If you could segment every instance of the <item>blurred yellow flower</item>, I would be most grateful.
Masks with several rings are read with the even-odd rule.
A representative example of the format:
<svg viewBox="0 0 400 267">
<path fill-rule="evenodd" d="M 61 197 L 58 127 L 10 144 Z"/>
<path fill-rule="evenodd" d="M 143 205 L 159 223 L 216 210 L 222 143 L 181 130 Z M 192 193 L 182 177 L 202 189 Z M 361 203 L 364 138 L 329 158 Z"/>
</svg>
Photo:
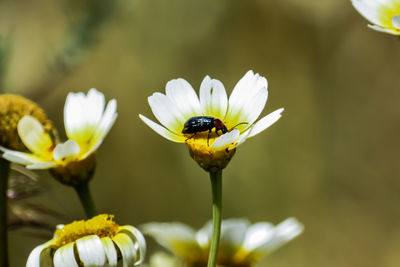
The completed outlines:
<svg viewBox="0 0 400 267">
<path fill-rule="evenodd" d="M 58 226 L 53 239 L 35 248 L 29 255 L 26 266 L 29 267 L 75 267 L 83 266 L 102 267 L 104 266 L 115 267 L 122 261 L 123 267 L 131 267 L 139 264 L 144 260 L 146 251 L 146 245 L 144 237 L 137 229 L 132 226 L 120 226 L 113 221 L 113 215 L 102 214 L 85 221 L 75 221 L 71 224 Z"/>
<path fill-rule="evenodd" d="M 373 24 L 368 26 L 375 30 L 395 35 L 400 35 L 400 0 L 352 0 L 352 4 L 358 11 L 362 15 L 369 21 Z"/>
<path fill-rule="evenodd" d="M 220 81 L 206 76 L 201 83 L 199 97 L 189 83 L 185 80 L 180 78 L 169 81 L 166 86 L 166 94 L 156 92 L 147 99 L 154 115 L 163 126 L 156 123 L 140 114 L 139 117 L 151 128 L 166 139 L 180 143 L 187 143 L 191 155 L 196 162 L 207 171 L 225 168 L 235 151 L 235 148 L 249 138 L 263 131 L 277 121 L 281 116 L 282 108 L 273 112 L 256 122 L 257 119 L 263 110 L 268 97 L 268 84 L 266 79 L 258 74 L 248 71 L 242 79 L 237 83 L 228 100 L 226 90 Z"/>
<path fill-rule="evenodd" d="M 289 218 L 275 226 L 267 222 L 251 224 L 245 219 L 228 219 L 222 221 L 220 246 L 217 261 L 217 266 L 234 267 L 248 267 L 252 266 L 256 263 L 264 256 L 272 252 L 284 244 L 301 234 L 303 230 L 303 225 L 294 218 Z M 212 223 L 210 220 L 203 228 L 196 232 L 188 226 L 181 223 L 149 223 L 142 226 L 143 233 L 150 235 L 160 244 L 182 259 L 186 263 L 188 267 L 203 267 L 207 266 L 208 254 L 210 243 L 212 228 Z M 163 266 L 157 263 L 163 260 L 170 262 L 179 262 L 164 255 L 155 257 L 151 263 L 151 266 Z"/>
</svg>

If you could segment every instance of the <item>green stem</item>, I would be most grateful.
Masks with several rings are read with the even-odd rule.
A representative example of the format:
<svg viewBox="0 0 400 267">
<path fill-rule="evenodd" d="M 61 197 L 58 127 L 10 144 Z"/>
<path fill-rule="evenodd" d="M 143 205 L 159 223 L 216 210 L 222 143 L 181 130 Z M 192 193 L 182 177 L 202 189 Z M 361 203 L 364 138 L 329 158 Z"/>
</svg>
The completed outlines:
<svg viewBox="0 0 400 267">
<path fill-rule="evenodd" d="M 8 249 L 7 226 L 8 222 L 7 217 L 7 194 L 9 174 L 10 168 L 10 164 L 7 160 L 0 158 L 0 267 L 9 267 L 8 256 Z"/>
<path fill-rule="evenodd" d="M 212 187 L 213 205 L 213 231 L 211 243 L 210 250 L 209 254 L 208 267 L 215 267 L 217 259 L 219 244 L 221 228 L 222 215 L 222 170 L 219 170 L 215 172 L 210 172 L 210 178 Z"/>
<path fill-rule="evenodd" d="M 90 191 L 88 182 L 84 182 L 74 187 L 78 195 L 82 205 L 88 218 L 91 218 L 97 215 L 98 215 L 98 213 L 92 197 Z"/>
</svg>

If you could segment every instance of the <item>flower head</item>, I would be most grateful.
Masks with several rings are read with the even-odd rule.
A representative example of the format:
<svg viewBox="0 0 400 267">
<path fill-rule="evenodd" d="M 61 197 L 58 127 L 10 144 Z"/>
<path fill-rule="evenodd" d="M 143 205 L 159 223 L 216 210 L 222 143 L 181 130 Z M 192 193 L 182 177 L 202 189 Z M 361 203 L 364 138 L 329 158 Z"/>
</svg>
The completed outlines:
<svg viewBox="0 0 400 267">
<path fill-rule="evenodd" d="M 49 134 L 53 129 L 52 123 L 48 120 L 46 115 L 42 109 L 35 103 L 23 97 L 18 95 L 6 94 L 0 94 L 0 145 L 4 147 L 9 149 L 20 150 L 26 150 L 25 146 L 22 142 L 18 135 L 17 128 L 18 123 L 21 118 L 27 115 L 34 117 L 42 125 L 44 131 Z"/>
<path fill-rule="evenodd" d="M 225 168 L 235 152 L 236 147 L 247 139 L 254 136 L 269 127 L 281 117 L 282 109 L 278 109 L 256 122 L 257 119 L 263 110 L 268 97 L 267 80 L 258 74 L 249 71 L 236 85 L 228 99 L 224 86 L 220 81 L 206 76 L 201 83 L 199 97 L 189 83 L 181 78 L 169 81 L 166 86 L 166 94 L 156 92 L 147 99 L 154 115 L 162 125 L 155 123 L 142 115 L 138 116 L 151 128 L 166 139 L 180 143 L 186 143 L 193 159 L 202 167 L 208 171 Z"/>
<path fill-rule="evenodd" d="M 70 93 L 67 97 L 64 109 L 64 116 L 65 130 L 68 138 L 67 142 L 55 144 L 51 137 L 47 132 L 44 127 L 35 117 L 28 115 L 23 117 L 19 120 L 17 128 L 19 136 L 24 144 L 32 153 L 28 153 L 10 150 L 0 146 L 0 150 L 4 151 L 3 157 L 13 162 L 25 165 L 30 169 L 45 169 L 52 168 L 52 174 L 63 183 L 68 184 L 79 183 L 80 180 L 87 180 L 91 178 L 93 174 L 95 165 L 94 154 L 111 128 L 117 116 L 116 109 L 116 100 L 112 99 L 105 108 L 105 102 L 104 95 L 95 89 L 90 89 L 87 95 L 80 93 Z"/>
<path fill-rule="evenodd" d="M 27 261 L 27 267 L 61 267 L 66 266 L 70 267 L 87 266 L 99 267 L 106 266 L 117 266 L 118 262 L 122 259 L 123 267 L 128 267 L 140 264 L 144 260 L 146 249 L 146 245 L 144 237 L 137 229 L 132 226 L 120 226 L 113 221 L 113 215 L 102 214 L 85 221 L 76 221 L 70 224 L 58 226 L 53 239 L 37 247 L 31 252 Z"/>
<path fill-rule="evenodd" d="M 217 261 L 218 266 L 241 267 L 248 267 L 252 266 L 264 256 L 270 253 L 297 236 L 303 231 L 303 225 L 294 218 L 289 218 L 275 226 L 267 222 L 262 222 L 251 225 L 246 219 L 229 219 L 222 222 L 220 246 Z M 203 228 L 196 232 L 190 227 L 180 223 L 153 223 L 145 224 L 142 228 L 144 233 L 152 236 L 160 244 L 184 260 L 189 267 L 198 266 L 207 266 L 208 252 L 210 244 L 212 229 L 212 222 L 208 222 Z"/>
<path fill-rule="evenodd" d="M 352 4 L 358 11 L 362 15 L 374 25 L 367 25 L 373 29 L 379 31 L 395 35 L 400 35 L 400 0 L 352 0 Z"/>
</svg>

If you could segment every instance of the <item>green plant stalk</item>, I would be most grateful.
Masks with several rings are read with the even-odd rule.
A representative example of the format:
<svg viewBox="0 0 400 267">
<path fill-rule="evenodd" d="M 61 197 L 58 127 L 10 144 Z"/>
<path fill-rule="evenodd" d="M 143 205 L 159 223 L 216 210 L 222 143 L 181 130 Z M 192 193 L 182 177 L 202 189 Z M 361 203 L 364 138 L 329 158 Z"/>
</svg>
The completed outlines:
<svg viewBox="0 0 400 267">
<path fill-rule="evenodd" d="M 210 249 L 208 263 L 207 267 L 215 267 L 217 259 L 220 237 L 222 217 L 222 170 L 219 170 L 215 172 L 210 172 L 210 177 L 212 188 L 212 193 L 213 205 L 212 209 L 213 215 L 213 232 L 212 236 Z"/>
<path fill-rule="evenodd" d="M 92 197 L 90 191 L 88 182 L 84 182 L 74 187 L 77 193 L 83 207 L 88 218 L 91 218 L 97 215 L 98 215 L 98 213 Z"/>
<path fill-rule="evenodd" d="M 10 163 L 6 160 L 0 157 L 0 267 L 9 267 L 8 254 L 8 248 L 7 225 L 8 221 L 7 218 L 7 198 L 8 180 L 10 168 Z"/>
</svg>

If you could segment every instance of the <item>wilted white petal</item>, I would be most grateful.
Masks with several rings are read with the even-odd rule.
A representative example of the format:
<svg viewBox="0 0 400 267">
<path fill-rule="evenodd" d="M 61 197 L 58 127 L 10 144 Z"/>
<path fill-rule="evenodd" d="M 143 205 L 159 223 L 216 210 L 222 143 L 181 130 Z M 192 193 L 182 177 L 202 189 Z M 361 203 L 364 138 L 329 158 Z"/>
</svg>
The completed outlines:
<svg viewBox="0 0 400 267">
<path fill-rule="evenodd" d="M 218 80 L 212 79 L 207 75 L 203 80 L 200 87 L 200 102 L 202 111 L 202 115 L 211 116 L 221 119 L 221 120 L 225 118 L 226 113 L 228 104 L 228 101 L 226 91 L 222 83 Z"/>
<path fill-rule="evenodd" d="M 74 243 L 69 243 L 57 249 L 54 255 L 53 262 L 54 260 L 54 267 L 79 267 L 79 266 L 75 258 L 74 249 Z"/>
<path fill-rule="evenodd" d="M 27 148 L 34 153 L 38 155 L 47 155 L 51 149 L 53 143 L 49 135 L 45 131 L 42 124 L 35 118 L 31 116 L 24 116 L 18 123 L 18 133 L 22 141 Z"/>
<path fill-rule="evenodd" d="M 137 265 L 143 262 L 145 258 L 146 252 L 146 242 L 144 237 L 140 231 L 134 227 L 132 226 L 126 225 L 128 226 L 123 226 L 119 227 L 119 232 L 123 233 L 127 233 L 132 237 L 135 244 L 136 251 L 139 251 L 139 255 L 137 255 L 137 261 L 135 265 Z"/>
<path fill-rule="evenodd" d="M 117 266 L 118 261 L 117 252 L 114 244 L 110 238 L 109 237 L 105 237 L 100 239 L 103 244 L 104 248 L 107 258 L 108 266 L 112 267 Z"/>
<path fill-rule="evenodd" d="M 249 136 L 247 137 L 252 137 L 263 131 L 269 127 L 273 124 L 278 120 L 280 119 L 282 115 L 280 114 L 282 113 L 284 109 L 282 108 L 281 108 L 267 115 L 260 120 L 256 122 L 252 128 L 250 130 Z"/>
<path fill-rule="evenodd" d="M 123 265 L 123 267 L 130 267 L 136 264 L 137 258 L 136 252 L 135 245 L 133 241 L 130 237 L 129 235 L 123 233 L 119 233 L 112 238 L 115 243 L 118 247 L 122 255 Z"/>
<path fill-rule="evenodd" d="M 148 101 L 154 115 L 158 120 L 164 126 L 171 131 L 177 134 L 180 134 L 183 128 L 183 124 L 184 124 L 186 120 L 184 117 L 174 104 L 167 96 L 157 92 L 148 98 Z"/>
<path fill-rule="evenodd" d="M 80 147 L 79 146 L 75 141 L 71 140 L 67 140 L 65 143 L 61 143 L 56 146 L 53 153 L 53 156 L 56 161 L 62 160 L 79 155 L 80 151 Z"/>
<path fill-rule="evenodd" d="M 166 86 L 166 94 L 168 97 L 180 111 L 185 121 L 191 117 L 200 115 L 201 113 L 200 103 L 196 93 L 190 84 L 185 80 L 180 78 L 178 79 L 174 79 L 168 82 Z"/>
<path fill-rule="evenodd" d="M 186 139 L 186 137 L 172 133 L 172 132 L 158 124 L 152 121 L 146 117 L 140 114 L 139 113 L 139 118 L 151 128 L 163 137 L 171 141 L 179 143 L 184 143 Z"/>
<path fill-rule="evenodd" d="M 237 141 L 240 135 L 240 131 L 237 129 L 235 129 L 230 132 L 224 134 L 217 138 L 211 146 L 212 149 L 222 149 L 226 147 L 231 145 L 235 145 L 235 141 Z"/>
<path fill-rule="evenodd" d="M 53 240 L 50 240 L 50 241 L 36 247 L 29 255 L 26 265 L 26 267 L 34 267 L 51 266 L 49 265 L 45 265 L 43 264 L 48 263 L 52 262 L 52 260 L 51 256 L 48 251 L 46 253 L 46 249 L 53 243 Z"/>
<path fill-rule="evenodd" d="M 76 244 L 79 257 L 82 262 L 84 266 L 103 267 L 106 263 L 106 254 L 104 249 L 103 244 L 100 239 L 97 235 L 93 235 L 89 236 L 86 236 L 76 240 Z"/>
</svg>

